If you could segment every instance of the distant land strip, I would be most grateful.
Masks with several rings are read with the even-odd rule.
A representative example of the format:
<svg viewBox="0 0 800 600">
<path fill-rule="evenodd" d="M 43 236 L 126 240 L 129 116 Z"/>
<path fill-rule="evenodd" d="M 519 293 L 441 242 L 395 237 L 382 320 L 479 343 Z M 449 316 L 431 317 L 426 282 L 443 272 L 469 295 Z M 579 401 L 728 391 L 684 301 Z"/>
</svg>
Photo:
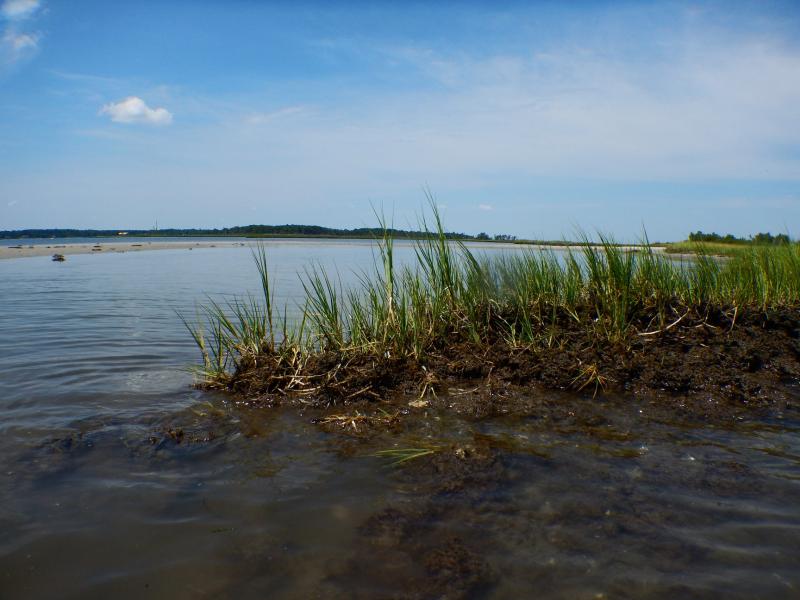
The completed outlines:
<svg viewBox="0 0 800 600">
<path fill-rule="evenodd" d="M 103 229 L 71 229 L 65 228 L 12 230 L 0 231 L 0 239 L 34 239 L 99 238 L 116 237 L 123 239 L 127 237 L 138 238 L 169 237 L 231 237 L 264 238 L 268 237 L 309 238 L 381 239 L 385 231 L 380 227 L 345 229 L 340 229 L 314 225 L 249 225 L 215 229 L 203 229 L 199 228 L 181 229 L 176 228 L 139 230 Z M 451 240 L 499 242 L 555 246 L 578 245 L 582 243 L 563 240 L 539 240 L 519 239 L 514 235 L 500 234 L 491 236 L 483 232 L 476 235 L 454 232 L 446 232 L 445 237 Z M 386 230 L 394 239 L 428 239 L 431 234 L 421 231 L 390 228 Z"/>
<path fill-rule="evenodd" d="M 0 239 L 9 239 L 99 237 L 265 237 L 311 237 L 342 238 L 381 238 L 384 232 L 382 228 L 369 228 L 339 229 L 313 225 L 250 225 L 216 229 L 179 229 L 175 228 L 165 229 L 133 230 L 107 229 L 31 229 L 0 231 Z M 496 239 L 500 241 L 515 241 L 515 237 L 502 235 L 491 238 L 485 233 L 476 236 L 463 233 L 447 233 L 447 238 L 465 240 Z M 388 232 L 395 238 L 421 239 L 430 236 L 423 232 L 391 228 Z"/>
<path fill-rule="evenodd" d="M 390 228 L 385 232 L 381 227 L 342 229 L 313 225 L 288 224 L 284 225 L 249 225 L 214 229 L 190 228 L 149 229 L 145 230 L 48 228 L 42 229 L 0 230 L 0 239 L 22 240 L 27 239 L 104 238 L 112 237 L 121 239 L 128 238 L 195 237 L 295 238 L 381 239 L 388 232 L 394 239 L 426 239 L 431 235 L 423 231 Z M 687 240 L 679 242 L 649 242 L 649 247 L 663 247 L 667 252 L 690 254 L 700 252 L 714 255 L 729 256 L 737 253 L 745 247 L 796 243 L 786 234 L 759 233 L 748 238 L 697 231 L 690 233 Z M 589 238 L 577 241 L 563 240 L 521 239 L 514 235 L 500 234 L 491 236 L 483 232 L 474 235 L 456 232 L 448 232 L 443 234 L 449 240 L 500 242 L 546 246 L 583 246 Z M 606 243 L 633 248 L 644 244 L 618 244 L 605 239 Z"/>
</svg>

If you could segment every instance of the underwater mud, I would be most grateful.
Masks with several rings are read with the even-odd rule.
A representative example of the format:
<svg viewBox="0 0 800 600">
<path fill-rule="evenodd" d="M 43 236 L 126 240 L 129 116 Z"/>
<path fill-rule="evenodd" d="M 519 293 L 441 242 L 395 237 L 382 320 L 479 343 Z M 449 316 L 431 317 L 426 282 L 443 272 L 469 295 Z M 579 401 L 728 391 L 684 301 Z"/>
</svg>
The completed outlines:
<svg viewBox="0 0 800 600">
<path fill-rule="evenodd" d="M 361 523 L 349 558 L 325 578 L 322 597 L 429 599 L 434 598 L 708 598 L 793 597 L 799 588 L 796 556 L 779 547 L 800 542 L 800 520 L 792 516 L 800 458 L 786 447 L 768 448 L 757 443 L 746 449 L 724 441 L 728 434 L 760 437 L 764 431 L 793 435 L 800 417 L 800 390 L 790 390 L 796 405 L 776 418 L 748 416 L 726 425 L 698 423 L 694 412 L 683 416 L 629 396 L 614 396 L 599 402 L 569 394 L 551 395 L 536 414 L 526 414 L 518 397 L 516 412 L 486 414 L 462 409 L 456 417 L 445 403 L 431 403 L 388 433 L 364 420 L 346 424 L 316 419 L 327 430 L 356 440 L 342 443 L 341 454 L 350 460 L 376 445 L 426 445 L 432 452 L 393 466 L 394 501 Z M 748 508 L 765 500 L 788 526 L 783 532 L 747 515 Z M 753 451 L 793 463 L 788 480 L 746 458 Z M 776 562 L 750 556 L 766 549 Z"/>
<path fill-rule="evenodd" d="M 391 505 L 371 516 L 358 527 L 358 546 L 340 570 L 327 578 L 326 585 L 346 591 L 350 598 L 459 598 L 476 597 L 491 590 L 498 576 L 475 541 L 465 541 L 459 532 L 449 527 L 449 521 L 462 504 L 472 506 L 480 496 L 497 490 L 504 477 L 499 454 L 488 446 L 480 447 L 468 446 L 447 447 L 425 459 L 419 459 L 398 474 L 407 496 L 406 501 Z"/>
<path fill-rule="evenodd" d="M 583 396 L 570 392 L 537 392 L 527 401 L 520 395 L 450 388 L 453 395 L 395 396 L 387 401 L 336 405 L 286 403 L 267 409 L 225 397 L 138 423 L 90 419 L 76 423 L 72 434 L 48 439 L 19 459 L 26 467 L 26 502 L 6 504 L 21 515 L 11 538 L 24 540 L 35 522 L 46 522 L 52 544 L 23 544 L 0 560 L 0 576 L 7 591 L 41 590 L 42 579 L 21 567 L 39 557 L 60 556 L 65 571 L 49 567 L 49 576 L 72 595 L 131 597 L 153 593 L 177 597 L 447 599 L 530 597 L 550 598 L 793 598 L 800 589 L 798 486 L 800 479 L 800 389 L 788 387 L 793 400 L 783 412 L 749 412 L 734 420 L 715 422 L 665 408 L 664 403 L 625 395 Z M 96 497 L 83 488 L 101 474 L 105 485 L 118 480 L 124 488 Z M 89 566 L 111 573 L 100 581 L 87 576 Z M 108 525 L 93 544 L 97 513 Z M 500 398 L 492 410 L 480 410 L 493 398 Z"/>
</svg>

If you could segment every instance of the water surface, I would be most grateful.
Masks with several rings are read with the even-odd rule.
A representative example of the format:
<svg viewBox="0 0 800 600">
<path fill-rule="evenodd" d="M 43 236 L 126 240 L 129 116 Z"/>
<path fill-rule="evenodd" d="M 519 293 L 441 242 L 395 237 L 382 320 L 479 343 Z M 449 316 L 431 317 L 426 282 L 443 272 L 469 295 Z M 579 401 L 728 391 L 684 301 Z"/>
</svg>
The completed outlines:
<svg viewBox="0 0 800 600">
<path fill-rule="evenodd" d="M 708 426 L 648 416 L 648 408 L 626 398 L 585 406 L 586 415 L 556 422 L 542 418 L 469 420 L 439 413 L 402 430 L 365 441 L 323 432 L 295 410 L 246 410 L 230 406 L 225 398 L 193 389 L 187 367 L 198 354 L 176 313 L 192 314 L 198 301 L 258 289 L 248 247 L 75 256 L 60 264 L 44 257 L 0 261 L 0 484 L 0 598 L 165 597 L 372 598 L 376 597 L 599 598 L 800 598 L 800 423 L 795 412 L 753 422 Z M 374 249 L 365 241 L 277 242 L 267 246 L 279 303 L 294 307 L 302 289 L 296 274 L 313 264 L 340 274 L 345 285 L 371 264 Z M 382 448 L 434 444 L 440 453 L 394 469 L 373 454 Z M 411 259 L 411 246 L 399 244 L 399 260 Z"/>
</svg>

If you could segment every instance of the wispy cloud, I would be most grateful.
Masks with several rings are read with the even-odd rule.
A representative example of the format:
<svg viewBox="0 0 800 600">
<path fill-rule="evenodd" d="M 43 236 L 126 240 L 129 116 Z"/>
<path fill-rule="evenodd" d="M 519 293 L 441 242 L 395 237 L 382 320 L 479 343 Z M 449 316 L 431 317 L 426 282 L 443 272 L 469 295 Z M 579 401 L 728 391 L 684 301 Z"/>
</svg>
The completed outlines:
<svg viewBox="0 0 800 600">
<path fill-rule="evenodd" d="M 19 55 L 24 52 L 38 47 L 38 34 L 17 33 L 8 29 L 3 36 L 3 40 L 15 55 Z"/>
<path fill-rule="evenodd" d="M 247 116 L 245 120 L 247 124 L 254 125 L 259 125 L 270 122 L 274 120 L 304 112 L 304 107 L 300 106 L 291 106 L 268 112 L 258 112 Z"/>
<path fill-rule="evenodd" d="M 441 86 L 434 90 L 409 90 L 381 96 L 367 95 L 324 125 L 328 130 L 308 131 L 308 137 L 332 140 L 341 148 L 383 147 L 381 155 L 364 157 L 367 164 L 382 160 L 419 171 L 427 167 L 438 172 L 512 172 L 534 176 L 572 176 L 682 180 L 719 177 L 800 178 L 800 159 L 788 149 L 796 147 L 800 134 L 800 51 L 796 46 L 760 39 L 729 39 L 689 35 L 663 42 L 674 49 L 667 56 L 647 62 L 628 60 L 584 49 L 561 48 L 538 54 L 499 55 L 477 58 L 405 49 L 393 58 L 405 57 L 422 75 L 435 78 Z"/>
<path fill-rule="evenodd" d="M 449 201 L 453 215 L 471 213 L 474 219 L 513 214 L 508 203 L 535 208 L 536 201 L 560 214 L 570 210 L 597 215 L 603 202 L 581 188 L 581 198 L 561 199 L 550 181 L 598 181 L 608 186 L 641 184 L 680 185 L 719 181 L 800 181 L 800 156 L 791 152 L 800 136 L 800 48 L 774 41 L 687 36 L 670 40 L 670 51 L 660 60 L 630 61 L 598 52 L 563 47 L 536 54 L 527 53 L 474 56 L 428 52 L 406 53 L 416 59 L 447 63 L 445 84 L 433 87 L 407 84 L 420 79 L 403 70 L 403 86 L 328 88 L 326 97 L 296 95 L 314 110 L 298 110 L 299 104 L 275 111 L 273 97 L 266 100 L 261 92 L 236 99 L 238 106 L 213 107 L 225 117 L 205 116 L 166 139 L 159 149 L 166 155 L 190 159 L 203 168 L 179 180 L 187 195 L 201 195 L 233 186 L 243 198 L 272 196 L 291 199 L 291 207 L 310 206 L 320 198 L 369 197 L 400 202 L 418 192 L 419 182 L 429 182 L 436 190 L 470 199 Z M 179 96 L 183 115 L 190 98 Z M 657 201 L 644 195 L 641 206 Z"/>
<path fill-rule="evenodd" d="M 168 125 L 172 122 L 173 116 L 168 110 L 162 107 L 156 108 L 150 108 L 141 98 L 134 96 L 130 96 L 117 102 L 113 102 L 105 105 L 99 110 L 100 114 L 109 116 L 112 121 L 127 124 L 136 123 L 154 125 Z"/>
<path fill-rule="evenodd" d="M 116 139 L 124 139 L 124 136 L 120 134 L 119 130 L 110 130 L 107 128 L 98 128 L 94 129 L 77 129 L 73 130 L 74 135 L 90 138 L 113 140 Z"/>
<path fill-rule="evenodd" d="M 12 28 L 8 28 L 2 34 L 0 38 L 0 64 L 8 67 L 18 62 L 35 54 L 38 49 L 39 41 L 39 35 L 31 33 L 22 33 L 18 32 Z"/>
<path fill-rule="evenodd" d="M 96 85 L 103 85 L 107 86 L 112 85 L 120 85 L 124 80 L 115 78 L 75 72 L 56 70 L 49 70 L 49 73 L 62 80 L 71 81 Z"/>
<path fill-rule="evenodd" d="M 513 234 L 531 214 L 542 231 L 577 220 L 599 227 L 637 228 L 640 220 L 684 234 L 687 221 L 705 229 L 711 217 L 749 224 L 783 212 L 797 217 L 800 203 L 768 207 L 765 198 L 787 196 L 800 180 L 800 42 L 795 34 L 800 23 L 755 25 L 743 19 L 685 18 L 682 2 L 653 10 L 612 3 L 600 12 L 610 20 L 597 25 L 579 9 L 554 17 L 555 27 L 537 25 L 541 10 L 513 10 L 493 21 L 466 14 L 434 36 L 408 35 L 414 19 L 372 33 L 358 19 L 354 31 L 342 29 L 343 41 L 296 52 L 297 35 L 286 50 L 292 70 L 244 61 L 207 61 L 187 36 L 180 62 L 158 69 L 160 48 L 118 48 L 104 31 L 97 50 L 112 54 L 101 64 L 59 59 L 64 68 L 106 69 L 93 74 L 54 71 L 50 85 L 64 95 L 54 102 L 30 103 L 31 129 L 37 123 L 33 110 L 53 110 L 31 148 L 45 146 L 46 163 L 58 177 L 36 178 L 6 161 L 0 196 L 27 198 L 37 189 L 48 199 L 79 189 L 81 206 L 107 206 L 108 189 L 146 187 L 153 210 L 172 210 L 179 221 L 204 202 L 205 214 L 225 219 L 256 204 L 263 219 L 329 218 L 344 223 L 359 216 L 347 203 L 355 198 L 398 204 L 398 215 L 420 197 L 419 185 L 427 182 L 450 206 L 447 217 L 485 228 L 504 221 Z M 45 128 L 56 122 L 85 138 L 57 153 Z M 0 21 L 0 42 L 7 23 L 43 46 L 29 20 Z M 115 151 L 123 147 L 153 173 L 147 182 Z M 180 122 L 153 147 L 151 126 L 170 124 L 173 111 Z M 141 52 L 142 61 L 115 62 L 116 53 Z M 7 45 L 26 53 L 36 51 L 23 37 Z M 729 198 L 730 211 L 711 204 L 715 198 Z M 667 24 L 655 27 L 653 16 L 667 14 Z M 166 20 L 165 32 L 180 31 L 178 23 Z M 221 195 L 231 200 L 217 213 Z M 43 15 L 46 4 L 30 14 Z"/>
<path fill-rule="evenodd" d="M 25 21 L 34 15 L 41 5 L 40 0 L 6 0 L 0 7 L 0 14 L 8 22 L 0 37 L 0 67 L 10 67 L 24 59 L 33 56 L 38 49 L 41 34 L 22 30 Z"/>
<path fill-rule="evenodd" d="M 0 13 L 5 18 L 11 20 L 22 20 L 30 17 L 40 8 L 41 4 L 40 0 L 5 0 L 0 8 Z"/>
</svg>

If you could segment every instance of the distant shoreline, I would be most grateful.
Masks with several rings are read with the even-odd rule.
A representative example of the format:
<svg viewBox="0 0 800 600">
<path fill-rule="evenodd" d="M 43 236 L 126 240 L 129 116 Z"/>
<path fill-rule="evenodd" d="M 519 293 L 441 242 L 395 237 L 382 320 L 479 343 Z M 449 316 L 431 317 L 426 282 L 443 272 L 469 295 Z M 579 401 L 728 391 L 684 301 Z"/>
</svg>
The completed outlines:
<svg viewBox="0 0 800 600">
<path fill-rule="evenodd" d="M 381 227 L 366 228 L 340 229 L 311 225 L 249 225 L 218 229 L 156 229 L 152 230 L 86 229 L 55 228 L 51 229 L 25 229 L 0 231 L 0 239 L 57 239 L 80 238 L 116 238 L 123 240 L 130 238 L 176 238 L 187 237 L 191 238 L 206 237 L 218 238 L 231 237 L 235 238 L 262 237 L 293 237 L 302 238 L 313 237 L 355 239 L 378 239 L 385 233 Z M 419 239 L 425 237 L 425 232 L 388 228 L 395 239 Z M 492 239 L 484 233 L 476 236 L 455 232 L 448 232 L 445 237 L 454 240 L 487 240 Z M 498 241 L 512 241 L 515 236 L 496 236 Z"/>
<path fill-rule="evenodd" d="M 176 240 L 147 242 L 145 238 L 133 238 L 128 241 L 100 242 L 94 244 L 90 242 L 69 242 L 70 238 L 54 239 L 51 244 L 25 244 L 21 239 L 19 244 L 12 246 L 0 246 L 0 260 L 7 259 L 51 256 L 55 254 L 61 254 L 65 256 L 88 254 L 101 254 L 166 250 L 182 250 L 216 248 L 229 248 L 251 246 L 259 242 L 268 242 L 272 240 L 289 244 L 294 240 L 300 243 L 311 240 L 324 241 L 360 242 L 372 240 L 364 237 L 347 238 L 335 236 L 267 236 L 255 238 L 241 238 L 237 241 L 216 240 L 212 241 L 182 241 Z M 576 243 L 569 242 L 556 243 L 552 242 L 541 243 L 504 241 L 471 240 L 461 240 L 471 245 L 485 245 L 495 247 L 518 248 L 523 245 L 535 249 L 548 249 L 558 251 L 565 251 Z M 639 247 L 635 245 L 623 245 L 622 249 L 634 251 Z M 664 247 L 653 247 L 653 251 L 664 252 Z M 396 242 L 413 242 L 413 239 L 401 239 Z"/>
<path fill-rule="evenodd" d="M 5 259 L 24 258 L 48 256 L 59 254 L 66 256 L 85 254 L 103 254 L 163 250 L 186 250 L 195 248 L 236 247 L 246 245 L 241 242 L 179 242 L 165 241 L 148 243 L 134 242 L 117 242 L 96 244 L 88 243 L 60 243 L 55 239 L 51 245 L 31 245 L 21 244 L 17 246 L 0 246 L 0 260 Z"/>
<path fill-rule="evenodd" d="M 396 241 L 409 241 L 425 239 L 431 235 L 421 231 L 388 228 L 386 232 L 381 228 L 368 228 L 338 229 L 312 225 L 251 225 L 213 230 L 172 229 L 148 230 L 43 229 L 29 229 L 0 231 L 0 240 L 17 241 L 24 246 L 26 240 L 52 240 L 55 245 L 59 240 L 103 238 L 107 240 L 114 239 L 123 242 L 129 239 L 187 238 L 242 239 L 313 239 L 380 240 L 387 231 Z M 457 232 L 444 232 L 445 237 L 451 241 L 478 242 L 551 246 L 583 246 L 583 241 L 536 239 L 524 239 L 509 235 L 500 235 L 490 236 L 484 233 L 473 235 Z M 615 245 L 627 247 L 643 246 L 643 244 L 620 243 Z M 651 246 L 662 246 L 666 244 L 651 242 Z"/>
</svg>

